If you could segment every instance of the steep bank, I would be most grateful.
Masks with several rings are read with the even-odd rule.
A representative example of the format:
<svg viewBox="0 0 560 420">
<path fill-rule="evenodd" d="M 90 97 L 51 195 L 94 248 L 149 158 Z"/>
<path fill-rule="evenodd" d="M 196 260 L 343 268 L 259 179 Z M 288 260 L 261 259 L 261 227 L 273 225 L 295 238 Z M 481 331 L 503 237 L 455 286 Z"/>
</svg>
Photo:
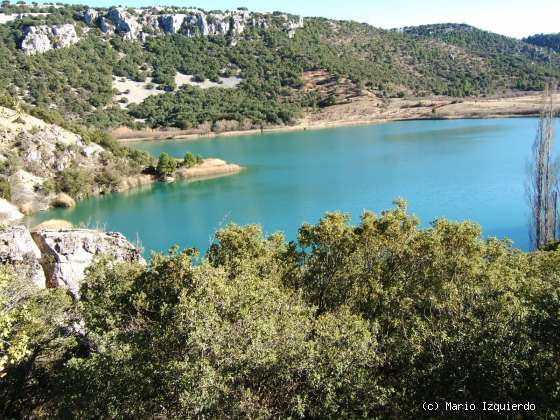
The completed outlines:
<svg viewBox="0 0 560 420">
<path fill-rule="evenodd" d="M 115 143 L 105 133 L 83 130 L 82 134 L 78 134 L 30 115 L 21 109 L 0 107 L 0 196 L 24 214 L 28 214 L 54 207 L 72 207 L 77 200 L 94 195 L 126 188 L 127 184 L 123 181 L 138 175 L 152 161 L 148 155 L 128 149 Z M 2 223 L 13 221 L 15 212 L 7 208 L 3 213 Z"/>
<path fill-rule="evenodd" d="M 273 126 L 260 129 L 237 130 L 214 132 L 208 127 L 189 130 L 181 130 L 172 128 L 158 129 L 133 130 L 122 127 L 113 131 L 113 136 L 123 143 L 146 140 L 192 139 L 222 136 L 251 135 L 263 132 L 283 132 L 329 128 L 341 126 L 383 123 L 393 121 L 424 119 L 455 119 L 537 116 L 542 108 L 542 93 L 532 92 L 504 97 L 488 98 L 474 98 L 464 99 L 444 97 L 422 98 L 410 98 L 383 100 L 370 95 L 366 95 L 341 103 L 327 107 L 317 112 L 311 112 L 291 125 Z M 552 96 L 554 102 L 560 104 L 560 92 Z"/>
<path fill-rule="evenodd" d="M 27 215 L 53 207 L 73 207 L 77 200 L 109 192 L 121 192 L 158 181 L 155 176 L 143 173 L 146 168 L 154 164 L 154 159 L 148 155 L 117 144 L 103 133 L 96 132 L 94 139 L 100 138 L 105 147 L 89 139 L 53 124 L 49 124 L 22 111 L 0 107 L 0 223 L 7 224 L 13 223 Z M 241 167 L 216 159 L 206 159 L 200 164 L 190 169 L 182 168 L 177 171 L 177 177 L 183 179 L 194 179 L 211 176 L 227 175 L 239 172 Z"/>
</svg>

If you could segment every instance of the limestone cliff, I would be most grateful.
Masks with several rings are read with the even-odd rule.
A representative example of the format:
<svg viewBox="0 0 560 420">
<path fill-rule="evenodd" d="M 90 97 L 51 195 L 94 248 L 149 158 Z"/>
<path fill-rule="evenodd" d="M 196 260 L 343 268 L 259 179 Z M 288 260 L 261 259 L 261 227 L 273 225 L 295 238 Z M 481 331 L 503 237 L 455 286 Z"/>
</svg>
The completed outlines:
<svg viewBox="0 0 560 420">
<path fill-rule="evenodd" d="M 5 265 L 10 265 L 14 270 L 18 277 L 27 279 L 37 287 L 42 288 L 46 287 L 46 278 L 40 263 L 41 255 L 39 249 L 33 240 L 29 231 L 23 226 L 16 226 L 0 229 L 0 264 Z"/>
<path fill-rule="evenodd" d="M 87 143 L 78 135 L 21 112 L 6 108 L 0 107 L 0 160 L 1 166 L 0 181 L 9 184 L 9 201 L 26 214 L 49 208 L 56 197 L 56 193 L 53 182 L 58 175 L 70 168 L 77 167 L 94 171 L 105 166 L 108 152 L 102 147 L 94 143 Z M 0 223 L 5 223 L 9 221 L 0 212 Z"/>
<path fill-rule="evenodd" d="M 148 37 L 172 33 L 181 33 L 189 37 L 199 37 L 218 35 L 230 36 L 234 46 L 237 38 L 249 27 L 260 28 L 279 27 L 292 38 L 296 30 L 303 27 L 304 22 L 301 16 L 279 13 L 270 14 L 254 13 L 244 9 L 229 11 L 213 11 L 209 12 L 195 8 L 170 7 L 132 8 L 112 7 L 108 9 L 87 8 L 78 18 L 89 27 L 96 27 L 104 34 L 119 33 L 124 39 L 145 41 Z M 76 25 L 71 23 L 60 25 L 51 26 L 45 25 L 28 25 L 23 28 L 23 35 L 19 42 L 20 48 L 29 55 L 46 52 L 52 49 L 65 47 L 77 43 L 80 39 L 76 31 Z"/>
<path fill-rule="evenodd" d="M 131 244 L 122 234 L 112 232 L 106 233 L 94 230 L 80 229 L 73 229 L 60 231 L 50 230 L 33 232 L 32 237 L 42 253 L 40 262 L 45 272 L 47 287 L 68 289 L 72 294 L 77 295 L 85 271 L 98 256 L 110 257 L 117 261 L 136 262 L 144 262 L 138 247 Z"/>
<path fill-rule="evenodd" d="M 79 229 L 57 230 L 43 230 L 30 233 L 26 226 L 13 226 L 0 229 L 0 264 L 12 266 L 18 276 L 29 281 L 40 288 L 63 288 L 77 296 L 85 271 L 97 257 L 108 257 L 120 262 L 130 262 L 145 263 L 139 248 L 130 243 L 122 234 L 110 232 L 106 233 L 95 230 Z"/>
<path fill-rule="evenodd" d="M 30 55 L 38 53 L 43 53 L 54 48 L 63 48 L 76 43 L 79 41 L 74 25 L 70 24 L 50 26 L 45 25 L 33 26 L 27 26 L 23 28 L 23 37 L 20 42 L 20 47 L 26 54 Z"/>
</svg>

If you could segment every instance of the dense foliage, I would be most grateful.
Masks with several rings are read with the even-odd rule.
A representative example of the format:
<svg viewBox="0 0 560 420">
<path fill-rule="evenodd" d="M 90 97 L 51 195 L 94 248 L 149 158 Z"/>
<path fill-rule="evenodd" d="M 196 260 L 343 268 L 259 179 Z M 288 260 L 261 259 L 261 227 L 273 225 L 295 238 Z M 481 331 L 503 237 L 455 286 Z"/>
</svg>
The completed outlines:
<svg viewBox="0 0 560 420">
<path fill-rule="evenodd" d="M 528 37 L 523 41 L 537 46 L 549 48 L 556 52 L 560 52 L 560 32 L 555 34 L 539 34 Z"/>
<path fill-rule="evenodd" d="M 368 92 L 383 97 L 439 95 L 458 96 L 501 94 L 514 90 L 541 90 L 546 83 L 560 81 L 560 54 L 543 50 L 525 42 L 462 25 L 434 25 L 407 29 L 403 32 L 381 30 L 365 24 L 316 18 L 308 18 L 292 39 L 276 25 L 264 29 L 249 26 L 235 43 L 227 36 L 192 38 L 179 34 L 149 37 L 144 43 L 123 40 L 119 35 L 104 35 L 80 22 L 79 17 L 85 6 L 64 6 L 37 10 L 48 11 L 48 16 L 29 16 L 0 26 L 0 90 L 43 109 L 57 110 L 66 120 L 83 121 L 86 125 L 104 128 L 125 125 L 173 126 L 190 129 L 205 124 L 217 130 L 224 121 L 235 121 L 246 127 L 289 123 L 308 109 L 332 105 L 340 100 L 320 87 L 305 82 L 308 72 L 320 70 L 326 72 L 344 88 L 342 99 Z M 82 40 L 76 45 L 27 57 L 17 46 L 26 24 L 74 22 Z M 141 104 L 122 109 L 117 102 L 127 100 L 116 95 L 112 83 L 114 77 L 124 77 L 140 82 L 151 80 L 147 85 L 168 93 L 149 97 Z M 187 85 L 177 90 L 176 72 L 193 76 L 197 80 L 220 81 L 220 77 L 239 76 L 243 81 L 235 90 L 216 87 L 205 90 Z M 19 8 L 10 4 L 3 11 L 13 12 Z"/>
<path fill-rule="evenodd" d="M 156 253 L 148 266 L 100 262 L 90 270 L 77 303 L 66 300 L 59 290 L 38 292 L 26 301 L 32 316 L 17 323 L 18 330 L 30 337 L 26 358 L 9 366 L 0 387 L 1 410 L 10 417 L 38 416 L 84 418 L 426 418 L 422 402 L 476 402 L 510 402 L 535 404 L 535 412 L 504 412 L 504 418 L 556 418 L 560 409 L 559 318 L 560 255 L 557 251 L 526 254 L 512 248 L 509 242 L 481 239 L 478 225 L 437 220 L 430 229 L 419 229 L 417 219 L 409 215 L 400 201 L 396 208 L 379 216 L 366 212 L 357 226 L 350 225 L 345 214 L 328 214 L 316 225 L 302 225 L 296 242 L 287 244 L 279 233 L 264 238 L 259 226 L 229 227 L 216 234 L 216 241 L 200 264 L 193 264 L 195 250 L 172 251 L 168 257 Z M 450 418 L 454 413 L 439 411 L 432 416 Z"/>
<path fill-rule="evenodd" d="M 480 89 L 487 90 L 491 93 L 500 91 L 500 86 L 507 86 L 523 90 L 542 90 L 548 82 L 557 81 L 560 70 L 560 56 L 553 52 L 548 52 L 522 41 L 482 30 L 467 25 L 447 24 L 414 27 L 405 29 L 406 33 L 420 39 L 432 39 L 458 48 L 459 53 L 468 51 L 481 59 L 474 69 L 473 77 L 468 77 L 464 80 L 465 88 L 472 93 Z M 454 71 L 455 77 L 461 78 L 465 75 Z M 454 53 L 452 59 L 456 59 Z"/>
</svg>

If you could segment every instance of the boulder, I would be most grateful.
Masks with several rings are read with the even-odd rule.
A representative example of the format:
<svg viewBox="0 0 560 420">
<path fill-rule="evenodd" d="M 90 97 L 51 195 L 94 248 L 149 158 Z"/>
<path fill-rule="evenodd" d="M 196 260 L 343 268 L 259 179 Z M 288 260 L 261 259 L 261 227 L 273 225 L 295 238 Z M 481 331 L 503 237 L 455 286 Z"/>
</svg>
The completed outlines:
<svg viewBox="0 0 560 420">
<path fill-rule="evenodd" d="M 51 203 L 52 206 L 58 208 L 71 208 L 75 206 L 76 204 L 75 200 L 72 197 L 65 193 L 60 193 L 55 196 L 55 197 Z"/>
<path fill-rule="evenodd" d="M 114 27 L 108 19 L 104 17 L 100 17 L 98 20 L 98 26 L 101 31 L 102 32 L 106 34 L 110 34 L 114 32 Z"/>
<path fill-rule="evenodd" d="M 73 226 L 71 222 L 64 220 L 55 219 L 51 219 L 41 223 L 33 228 L 32 231 L 49 230 L 69 230 L 73 228 Z"/>
<path fill-rule="evenodd" d="M 133 245 L 121 233 L 106 233 L 95 230 L 79 229 L 71 229 L 59 231 L 47 230 L 33 232 L 32 235 L 42 254 L 41 263 L 45 272 L 47 286 L 51 287 L 68 289 L 71 293 L 77 296 L 85 271 L 98 256 L 107 256 L 113 258 L 117 261 L 121 261 L 145 263 L 139 248 Z"/>
<path fill-rule="evenodd" d="M 45 288 L 46 284 L 46 280 L 43 269 L 40 263 L 41 254 L 39 249 L 33 240 L 31 234 L 25 226 L 14 226 L 0 229 L 0 264 L 9 265 L 13 268 L 17 276 L 28 279 L 35 285 L 41 288 Z"/>
<path fill-rule="evenodd" d="M 4 225 L 13 223 L 23 218 L 24 216 L 18 209 L 18 208 L 6 200 L 0 197 L 0 225 Z"/>
</svg>

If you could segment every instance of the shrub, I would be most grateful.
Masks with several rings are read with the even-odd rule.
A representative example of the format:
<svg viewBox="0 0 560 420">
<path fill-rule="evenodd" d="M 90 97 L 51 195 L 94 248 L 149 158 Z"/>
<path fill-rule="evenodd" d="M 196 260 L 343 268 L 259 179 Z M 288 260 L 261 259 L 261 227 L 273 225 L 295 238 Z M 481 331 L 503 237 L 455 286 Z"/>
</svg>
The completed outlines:
<svg viewBox="0 0 560 420">
<path fill-rule="evenodd" d="M 56 190 L 59 192 L 63 192 L 68 194 L 72 197 L 76 199 L 87 197 L 92 194 L 94 180 L 90 173 L 77 168 L 68 168 L 59 173 L 56 179 Z"/>
<path fill-rule="evenodd" d="M 187 152 L 184 157 L 183 162 L 182 162 L 185 167 L 189 168 L 197 165 L 201 163 L 202 163 L 203 159 L 202 156 L 198 155 L 194 156 L 191 152 Z"/>
<path fill-rule="evenodd" d="M 10 184 L 6 178 L 0 178 L 0 197 L 5 199 L 9 201 L 11 198 L 11 188 Z"/>
<path fill-rule="evenodd" d="M 162 153 L 158 159 L 157 168 L 158 173 L 162 176 L 172 176 L 175 171 L 177 167 L 177 161 L 172 157 L 166 153 Z"/>
</svg>

